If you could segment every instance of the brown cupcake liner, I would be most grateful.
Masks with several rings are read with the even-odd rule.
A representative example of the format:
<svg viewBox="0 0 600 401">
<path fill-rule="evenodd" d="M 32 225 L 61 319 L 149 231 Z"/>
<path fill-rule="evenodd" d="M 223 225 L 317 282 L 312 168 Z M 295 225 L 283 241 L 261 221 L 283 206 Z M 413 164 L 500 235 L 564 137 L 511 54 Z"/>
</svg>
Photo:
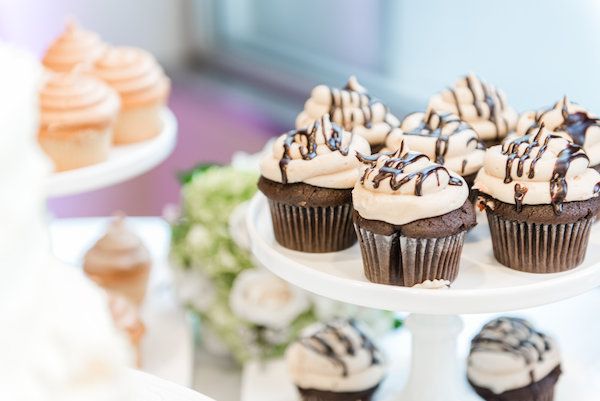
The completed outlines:
<svg viewBox="0 0 600 401">
<path fill-rule="evenodd" d="M 559 365 L 545 377 L 538 381 L 530 384 L 527 386 L 511 390 L 498 394 L 493 393 L 491 390 L 486 388 L 477 386 L 469 380 L 470 384 L 478 395 L 486 401 L 554 401 L 554 389 L 561 373 L 561 369 Z"/>
<path fill-rule="evenodd" d="M 301 396 L 302 401 L 370 401 L 380 384 L 365 390 L 353 392 L 339 392 L 310 389 L 305 389 L 298 387 L 298 390 Z"/>
<path fill-rule="evenodd" d="M 399 233 L 388 235 L 378 234 L 354 224 L 359 240 L 361 250 L 365 275 L 369 281 L 382 284 L 389 284 L 410 287 L 428 280 L 436 279 L 454 281 L 458 274 L 460 259 L 464 241 L 465 231 L 449 236 L 437 238 L 413 238 L 404 236 Z"/>
<path fill-rule="evenodd" d="M 352 215 L 353 209 L 351 203 L 328 207 L 305 207 L 290 205 L 269 199 L 269 203 L 276 242 L 289 249 L 305 252 L 316 253 L 335 252 L 351 247 L 356 241 L 356 236 L 353 228 Z"/>
<path fill-rule="evenodd" d="M 487 208 L 487 215 L 492 241 L 494 256 L 501 264 L 516 270 L 533 273 L 552 273 L 564 271 L 571 269 L 582 263 L 585 257 L 591 227 L 594 221 L 594 217 L 566 224 L 545 224 L 506 220 Z"/>
</svg>

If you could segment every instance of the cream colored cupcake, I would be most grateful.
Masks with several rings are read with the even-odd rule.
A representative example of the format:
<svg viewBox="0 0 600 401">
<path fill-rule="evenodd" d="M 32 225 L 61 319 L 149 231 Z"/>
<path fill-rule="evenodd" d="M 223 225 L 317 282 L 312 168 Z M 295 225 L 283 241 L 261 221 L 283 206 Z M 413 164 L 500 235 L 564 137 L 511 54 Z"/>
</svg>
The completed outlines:
<svg viewBox="0 0 600 401">
<path fill-rule="evenodd" d="M 66 72 L 70 71 L 75 67 L 81 64 L 90 64 L 101 56 L 106 47 L 106 45 L 96 33 L 85 30 L 74 20 L 70 19 L 65 25 L 65 29 L 51 44 L 47 50 L 43 58 L 43 64 L 49 69 L 58 72 Z"/>
<path fill-rule="evenodd" d="M 142 141 L 157 136 L 162 128 L 160 113 L 166 102 L 170 91 L 170 80 L 165 75 L 163 70 L 150 53 L 140 49 L 129 47 L 114 47 L 105 52 L 93 65 L 92 74 L 106 82 L 118 92 L 121 98 L 122 108 L 115 127 L 114 144 L 126 144 Z"/>
<path fill-rule="evenodd" d="M 76 71 L 69 73 L 51 73 L 40 94 L 41 118 L 38 137 L 40 145 L 54 163 L 56 172 L 73 169 L 98 163 L 107 159 L 111 144 L 113 127 L 118 114 L 120 103 L 119 98 L 115 91 L 101 81 L 92 77 L 84 76 Z"/>
<path fill-rule="evenodd" d="M 145 297 L 151 264 L 150 254 L 139 237 L 127 227 L 124 216 L 118 216 L 109 226 L 107 231 L 84 256 L 84 271 L 95 282 L 106 290 L 122 295 L 136 305 L 140 305 Z"/>
</svg>

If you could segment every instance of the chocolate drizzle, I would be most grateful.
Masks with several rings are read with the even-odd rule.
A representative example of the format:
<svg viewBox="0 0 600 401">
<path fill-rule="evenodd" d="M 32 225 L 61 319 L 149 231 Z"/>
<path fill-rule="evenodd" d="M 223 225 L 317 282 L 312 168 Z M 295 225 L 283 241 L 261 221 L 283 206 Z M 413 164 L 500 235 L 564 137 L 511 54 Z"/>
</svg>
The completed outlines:
<svg viewBox="0 0 600 401">
<path fill-rule="evenodd" d="M 298 144 L 299 153 L 303 160 L 311 160 L 317 156 L 318 134 L 321 134 L 325 144 L 331 152 L 339 151 L 343 156 L 347 156 L 349 152 L 349 148 L 352 141 L 351 137 L 347 148 L 343 148 L 343 130 L 337 125 L 329 122 L 329 115 L 324 115 L 307 128 L 288 131 L 285 135 L 283 145 L 284 151 L 279 163 L 283 184 L 288 184 L 287 171 L 287 167 L 290 161 L 293 160 L 291 152 L 293 143 Z M 330 130 L 325 130 L 328 124 L 330 125 Z"/>
<path fill-rule="evenodd" d="M 510 142 L 503 145 L 502 154 L 507 156 L 505 171 L 504 183 L 508 184 L 512 182 L 512 171 L 515 160 L 517 160 L 517 166 L 516 175 L 521 178 L 524 174 L 525 164 L 527 160 L 532 159 L 529 165 L 527 177 L 532 180 L 535 176 L 535 166 L 547 150 L 549 141 L 553 139 L 561 139 L 561 136 L 549 134 L 543 135 L 544 123 L 540 123 L 538 127 L 533 126 L 529 128 L 525 136 L 517 138 Z M 562 205 L 566 198 L 568 189 L 566 177 L 569 168 L 572 162 L 580 158 L 590 161 L 579 145 L 569 143 L 558 155 L 550 181 L 550 187 L 551 203 L 556 215 L 561 214 L 563 209 Z M 515 202 L 517 211 L 520 211 L 524 194 L 517 193 L 517 184 L 515 187 Z M 537 128 L 535 135 L 531 132 Z M 521 147 L 526 143 L 526 148 Z M 520 203 L 516 202 L 519 197 Z"/>
<path fill-rule="evenodd" d="M 518 183 L 516 183 L 514 187 L 514 191 L 515 195 L 514 196 L 515 204 L 517 212 L 520 212 L 522 209 L 523 200 L 528 190 L 528 188 L 524 186 L 522 186 Z"/>
<path fill-rule="evenodd" d="M 495 88 L 472 75 L 468 75 L 464 77 L 466 84 L 466 88 L 471 92 L 472 98 L 472 104 L 476 111 L 478 117 L 487 119 L 494 124 L 496 131 L 496 139 L 500 138 L 502 134 L 507 133 L 510 125 L 502 113 L 506 107 L 499 91 Z M 458 116 L 462 119 L 463 115 L 456 90 L 452 88 L 448 88 L 454 100 Z M 480 96 L 480 92 L 474 88 L 480 87 L 483 97 Z M 483 103 L 487 106 L 483 108 Z M 487 107 L 487 115 L 486 114 Z"/>
<path fill-rule="evenodd" d="M 550 108 L 540 113 L 536 116 L 536 120 L 534 124 L 540 124 L 545 114 L 552 110 L 554 110 L 561 106 L 561 113 L 563 121 L 560 125 L 553 129 L 555 131 L 561 131 L 567 133 L 574 143 L 578 145 L 583 146 L 585 142 L 588 129 L 593 126 L 600 127 L 600 119 L 590 116 L 586 111 L 578 111 L 570 113 L 568 109 L 569 102 L 566 95 L 562 100 L 556 103 Z"/>
<path fill-rule="evenodd" d="M 348 376 L 348 367 L 343 359 L 348 356 L 353 357 L 362 349 L 369 353 L 371 366 L 381 364 L 382 360 L 378 349 L 368 337 L 360 329 L 355 321 L 352 319 L 347 321 L 338 321 L 325 325 L 322 329 L 308 337 L 303 338 L 298 342 L 306 348 L 317 354 L 322 355 L 332 362 L 334 365 L 339 366 L 344 377 Z M 336 346 L 335 342 L 342 347 Z M 349 332 L 353 333 L 351 336 Z"/>
<path fill-rule="evenodd" d="M 469 146 L 471 143 L 476 142 L 476 148 L 479 149 L 485 147 L 479 139 L 477 135 L 472 129 L 471 126 L 461 120 L 453 114 L 449 113 L 437 113 L 431 110 L 428 110 L 419 125 L 409 131 L 405 131 L 403 135 L 427 137 L 431 137 L 436 139 L 435 146 L 435 163 L 444 164 L 449 145 L 450 138 L 467 130 L 472 130 L 472 136 L 467 141 L 466 145 Z M 463 162 L 463 172 L 466 165 L 466 159 Z"/>
<path fill-rule="evenodd" d="M 457 186 L 462 186 L 463 182 L 458 177 L 453 177 L 450 173 L 444 166 L 437 164 L 431 164 L 417 171 L 405 173 L 406 168 L 419 160 L 424 159 L 430 161 L 429 157 L 422 153 L 409 151 L 403 153 L 404 143 L 401 148 L 392 153 L 390 152 L 369 156 L 357 155 L 360 161 L 370 166 L 365 171 L 361 178 L 361 183 L 364 183 L 368 176 L 374 171 L 378 169 L 377 174 L 372 178 L 373 188 L 378 188 L 383 180 L 389 179 L 389 184 L 391 189 L 395 191 L 414 179 L 415 181 L 415 196 L 422 196 L 422 186 L 426 179 L 433 175 L 436 179 L 438 187 L 440 184 L 440 172 L 446 174 L 449 179 L 448 185 Z M 383 162 L 383 166 L 377 167 L 381 156 L 387 157 Z"/>
<path fill-rule="evenodd" d="M 531 384 L 536 380 L 533 374 L 534 364 L 543 361 L 546 353 L 551 350 L 551 343 L 546 335 L 533 329 L 530 323 L 523 319 L 511 317 L 500 317 L 487 323 L 477 335 L 471 340 L 470 357 L 473 353 L 480 352 L 488 352 L 508 353 L 524 360 L 526 365 L 530 370 Z"/>
</svg>

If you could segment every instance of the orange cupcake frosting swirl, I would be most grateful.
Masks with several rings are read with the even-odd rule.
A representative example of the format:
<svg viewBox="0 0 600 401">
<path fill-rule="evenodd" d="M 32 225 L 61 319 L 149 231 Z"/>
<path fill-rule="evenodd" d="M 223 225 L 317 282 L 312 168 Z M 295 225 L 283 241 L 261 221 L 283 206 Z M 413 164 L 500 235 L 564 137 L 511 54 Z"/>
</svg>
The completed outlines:
<svg viewBox="0 0 600 401">
<path fill-rule="evenodd" d="M 52 42 L 43 58 L 43 63 L 48 69 L 59 72 L 68 72 L 78 65 L 91 63 L 96 59 L 101 56 L 106 47 L 104 43 L 96 33 L 82 29 L 80 25 L 74 20 L 70 20 L 66 23 L 64 31 Z"/>
<path fill-rule="evenodd" d="M 129 47 L 114 47 L 106 51 L 101 58 L 94 63 L 93 74 L 106 82 L 118 92 L 121 98 L 123 109 L 165 102 L 170 90 L 170 80 L 166 76 L 162 68 L 151 54 L 141 49 Z"/>
<path fill-rule="evenodd" d="M 120 103 L 117 93 L 103 82 L 93 77 L 82 75 L 77 71 L 69 73 L 51 73 L 40 93 L 41 118 L 40 123 L 40 135 L 66 135 L 86 129 L 104 129 L 114 123 L 118 114 Z"/>
</svg>

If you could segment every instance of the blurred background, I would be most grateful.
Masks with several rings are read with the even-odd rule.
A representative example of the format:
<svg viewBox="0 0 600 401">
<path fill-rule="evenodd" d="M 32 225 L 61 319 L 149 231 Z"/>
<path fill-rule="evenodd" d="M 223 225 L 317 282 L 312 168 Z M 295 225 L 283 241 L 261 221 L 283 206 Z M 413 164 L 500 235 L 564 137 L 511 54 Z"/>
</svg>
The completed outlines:
<svg viewBox="0 0 600 401">
<path fill-rule="evenodd" d="M 471 0 L 394 1 L 390 0 L 314 0 L 292 1 L 270 0 L 70 0 L 39 1 L 30 0 L 0 0 L 0 37 L 30 48 L 39 54 L 62 29 L 66 15 L 75 16 L 83 26 L 97 32 L 108 42 L 140 46 L 154 53 L 174 82 L 170 106 L 179 119 L 180 135 L 176 150 L 165 164 L 133 181 L 93 193 L 50 200 L 50 209 L 58 217 L 107 215 L 117 208 L 131 215 L 159 215 L 165 204 L 178 202 L 179 189 L 175 174 L 202 162 L 228 162 L 235 150 L 258 151 L 267 139 L 289 129 L 313 86 L 319 83 L 342 87 L 349 74 L 355 74 L 371 93 L 387 102 L 398 117 L 424 107 L 429 96 L 471 70 L 505 91 L 511 103 L 520 111 L 551 104 L 565 94 L 598 114 L 600 107 L 598 70 L 600 66 L 600 1 L 589 0 L 563 1 L 520 1 L 486 2 Z"/>
</svg>

